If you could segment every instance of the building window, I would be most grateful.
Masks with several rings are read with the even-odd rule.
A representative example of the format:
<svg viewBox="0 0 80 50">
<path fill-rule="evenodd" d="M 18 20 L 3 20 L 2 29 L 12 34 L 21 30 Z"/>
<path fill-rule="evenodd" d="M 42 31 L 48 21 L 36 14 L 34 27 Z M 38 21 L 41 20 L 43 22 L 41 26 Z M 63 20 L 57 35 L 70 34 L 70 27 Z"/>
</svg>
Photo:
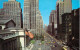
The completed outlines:
<svg viewBox="0 0 80 50">
<path fill-rule="evenodd" d="M 0 30 L 2 30 L 2 26 L 0 26 Z"/>
<path fill-rule="evenodd" d="M 69 23 L 69 26 L 71 26 L 71 23 Z"/>
<path fill-rule="evenodd" d="M 71 32 L 71 29 L 68 30 Z"/>
</svg>

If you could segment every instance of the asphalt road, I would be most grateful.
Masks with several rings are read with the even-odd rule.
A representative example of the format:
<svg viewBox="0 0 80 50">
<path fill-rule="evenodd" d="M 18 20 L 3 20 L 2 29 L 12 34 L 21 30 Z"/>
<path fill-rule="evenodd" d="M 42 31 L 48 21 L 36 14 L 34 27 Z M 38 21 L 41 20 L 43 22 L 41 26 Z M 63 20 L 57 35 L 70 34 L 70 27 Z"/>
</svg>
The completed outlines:
<svg viewBox="0 0 80 50">
<path fill-rule="evenodd" d="M 47 45 L 46 47 L 45 43 L 43 44 L 39 44 L 42 42 L 39 40 L 37 40 L 36 43 L 35 43 L 33 48 L 31 49 L 34 50 L 51 50 L 50 46 Z"/>
<path fill-rule="evenodd" d="M 53 37 L 47 33 L 46 33 L 44 37 L 46 38 L 44 38 L 45 40 L 46 45 L 50 46 L 51 48 L 51 50 L 62 50 L 62 48 L 60 44 L 59 46 L 59 42 Z"/>
<path fill-rule="evenodd" d="M 44 42 L 45 40 L 44 45 L 43 43 L 42 45 L 40 40 L 36 40 L 34 44 L 30 44 L 27 48 L 29 49 L 26 50 L 62 50 L 62 48 L 58 41 L 53 37 L 47 33 L 45 33 L 44 38 Z"/>
</svg>

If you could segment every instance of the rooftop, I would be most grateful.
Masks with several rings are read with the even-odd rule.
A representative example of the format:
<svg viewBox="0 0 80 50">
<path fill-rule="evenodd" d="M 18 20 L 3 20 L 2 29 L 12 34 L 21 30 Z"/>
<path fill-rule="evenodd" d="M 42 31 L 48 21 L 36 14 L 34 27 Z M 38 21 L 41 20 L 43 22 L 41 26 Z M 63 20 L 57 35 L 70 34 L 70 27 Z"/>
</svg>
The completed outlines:
<svg viewBox="0 0 80 50">
<path fill-rule="evenodd" d="M 12 20 L 13 19 L 0 19 L 0 24 L 4 25 L 8 22 Z M 13 22 L 14 22 L 14 21 L 13 20 Z"/>
<path fill-rule="evenodd" d="M 0 30 L 0 34 L 9 34 L 14 33 L 8 30 Z"/>
</svg>

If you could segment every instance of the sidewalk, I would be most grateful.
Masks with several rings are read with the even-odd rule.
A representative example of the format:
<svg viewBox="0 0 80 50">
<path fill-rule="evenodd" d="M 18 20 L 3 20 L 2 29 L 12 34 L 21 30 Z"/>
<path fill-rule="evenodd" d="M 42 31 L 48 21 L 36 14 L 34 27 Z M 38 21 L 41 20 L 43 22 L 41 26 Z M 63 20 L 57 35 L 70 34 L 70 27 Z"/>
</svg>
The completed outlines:
<svg viewBox="0 0 80 50">
<path fill-rule="evenodd" d="M 26 47 L 26 50 L 32 50 L 32 49 L 34 45 L 31 43 L 31 45 L 30 43 L 28 47 Z"/>
</svg>

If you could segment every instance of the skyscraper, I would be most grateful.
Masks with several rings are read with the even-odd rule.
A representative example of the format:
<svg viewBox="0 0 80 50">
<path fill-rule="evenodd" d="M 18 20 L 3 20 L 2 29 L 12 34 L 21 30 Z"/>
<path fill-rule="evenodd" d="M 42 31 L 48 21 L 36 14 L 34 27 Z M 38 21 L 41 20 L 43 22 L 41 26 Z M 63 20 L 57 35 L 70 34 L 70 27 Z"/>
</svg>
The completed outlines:
<svg viewBox="0 0 80 50">
<path fill-rule="evenodd" d="M 52 10 L 52 11 L 49 17 L 49 24 L 53 22 L 54 22 L 54 16 L 55 10 Z"/>
<path fill-rule="evenodd" d="M 17 1 L 15 0 L 7 0 L 10 1 Z"/>
<path fill-rule="evenodd" d="M 23 28 L 25 29 L 26 28 L 32 31 L 32 33 L 39 33 L 36 31 L 38 27 L 37 26 L 40 26 L 40 20 L 42 20 L 40 12 L 39 9 L 39 0 L 24 0 L 24 6 L 23 19 Z M 43 22 L 44 21 L 42 21 L 41 25 Z M 39 21 L 39 22 L 38 23 L 38 21 Z M 43 27 L 43 26 L 42 25 L 42 27 Z M 40 28 L 41 27 L 39 27 L 39 28 Z M 40 29 L 40 31 L 41 31 L 41 30 Z"/>
<path fill-rule="evenodd" d="M 63 13 L 71 13 L 72 9 L 72 1 L 70 0 L 58 0 L 56 4 L 57 16 L 59 19 L 57 20 L 59 20 L 58 24 L 62 24 L 62 17 L 61 17 Z"/>
<path fill-rule="evenodd" d="M 23 20 L 23 28 L 31 29 L 30 28 L 30 0 L 24 0 L 24 7 Z"/>
<path fill-rule="evenodd" d="M 55 33 L 54 29 L 58 28 L 57 27 L 57 21 L 56 10 L 52 10 L 52 11 L 49 17 L 49 29 L 50 27 L 49 32 L 53 35 L 55 35 Z"/>
<path fill-rule="evenodd" d="M 24 7 L 23 20 L 23 28 L 32 29 L 30 28 L 35 29 L 36 27 L 36 22 L 35 24 L 36 20 L 36 0 L 24 0 Z"/>
<path fill-rule="evenodd" d="M 58 22 L 57 20 L 58 24 L 62 24 L 62 17 L 61 17 L 64 12 L 64 2 L 60 0 L 61 1 L 57 1 L 56 6 L 57 14 Z"/>
<path fill-rule="evenodd" d="M 68 42 L 69 39 L 69 35 L 73 34 L 72 33 L 72 20 L 71 13 L 64 13 L 62 16 L 62 39 L 64 42 Z"/>
<path fill-rule="evenodd" d="M 3 19 L 4 15 L 4 9 L 0 9 L 0 19 Z"/>
<path fill-rule="evenodd" d="M 57 29 L 58 27 L 57 32 L 59 36 L 57 36 L 61 39 L 62 39 L 61 36 L 63 36 L 62 33 L 62 15 L 65 13 L 70 13 L 72 9 L 72 5 L 71 0 L 58 0 L 56 4 L 57 16 Z"/>
<path fill-rule="evenodd" d="M 9 0 L 8 2 L 4 2 L 3 4 L 4 14 L 4 18 L 8 19 L 12 19 L 16 24 L 16 28 L 17 27 L 21 28 L 21 19 L 22 21 L 21 17 L 22 19 L 22 14 L 20 6 L 20 3 L 15 0 Z"/>
<path fill-rule="evenodd" d="M 37 11 L 36 22 L 36 33 L 39 34 L 37 33 L 42 34 L 43 24 L 42 16 L 41 15 L 40 11 Z"/>
<path fill-rule="evenodd" d="M 64 4 L 64 13 L 71 13 L 72 9 L 72 0 L 63 0 Z"/>
<path fill-rule="evenodd" d="M 64 2 L 60 0 L 61 1 L 57 1 L 56 5 L 57 17 L 57 31 L 58 35 L 62 35 L 61 34 L 61 29 L 62 19 L 62 15 L 64 12 Z M 59 36 L 57 37 L 61 38 Z"/>
</svg>

